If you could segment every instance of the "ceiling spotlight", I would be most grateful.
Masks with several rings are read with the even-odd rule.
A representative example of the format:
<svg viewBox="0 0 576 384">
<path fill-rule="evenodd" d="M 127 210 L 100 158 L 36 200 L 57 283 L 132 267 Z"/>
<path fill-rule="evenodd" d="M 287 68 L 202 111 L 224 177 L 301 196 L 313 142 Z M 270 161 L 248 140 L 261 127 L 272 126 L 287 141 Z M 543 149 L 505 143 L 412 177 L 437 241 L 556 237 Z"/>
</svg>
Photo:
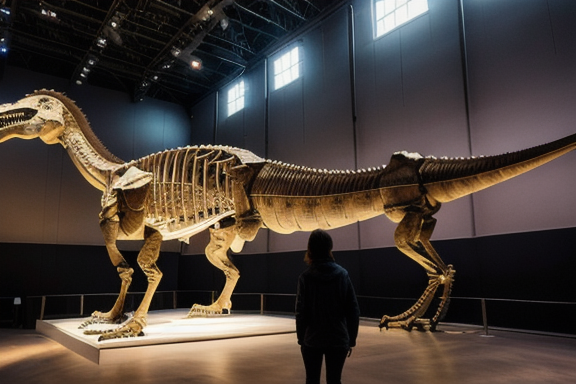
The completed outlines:
<svg viewBox="0 0 576 384">
<path fill-rule="evenodd" d="M 229 19 L 226 17 L 220 20 L 220 25 L 223 30 L 226 30 L 228 28 L 229 24 Z"/>
<path fill-rule="evenodd" d="M 41 12 L 42 15 L 51 18 L 57 18 L 57 14 L 54 12 L 46 9 L 42 9 Z"/>
<path fill-rule="evenodd" d="M 202 68 L 202 60 L 196 57 L 192 57 L 190 63 L 190 67 L 195 70 L 201 70 Z"/>
<path fill-rule="evenodd" d="M 172 47 L 171 52 L 171 53 L 174 57 L 178 57 L 182 52 L 181 49 L 174 47 Z"/>
<path fill-rule="evenodd" d="M 102 37 L 99 37 L 97 40 L 97 46 L 101 48 L 105 48 L 107 44 L 107 42 L 106 38 Z"/>
<path fill-rule="evenodd" d="M 110 26 L 115 29 L 119 27 L 120 21 L 120 20 L 117 16 L 113 16 L 110 21 Z"/>
<path fill-rule="evenodd" d="M 88 74 L 90 71 L 90 69 L 86 67 L 83 67 L 82 70 L 82 72 Z"/>
</svg>

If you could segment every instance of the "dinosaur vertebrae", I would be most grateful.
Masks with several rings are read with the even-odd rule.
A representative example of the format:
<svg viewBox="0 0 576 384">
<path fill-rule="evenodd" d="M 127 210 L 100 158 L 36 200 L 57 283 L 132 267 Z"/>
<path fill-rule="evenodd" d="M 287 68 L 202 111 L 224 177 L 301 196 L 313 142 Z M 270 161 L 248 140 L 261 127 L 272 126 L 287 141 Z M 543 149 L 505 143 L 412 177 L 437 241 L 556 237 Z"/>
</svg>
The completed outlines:
<svg viewBox="0 0 576 384">
<path fill-rule="evenodd" d="M 266 226 L 275 231 L 281 233 L 312 230 L 319 227 L 327 229 L 339 227 L 382 214 L 384 205 L 379 186 L 383 171 L 381 169 L 356 171 L 335 171 L 317 170 L 276 163 L 268 163 L 259 173 L 250 191 L 250 195 L 254 205 L 260 214 Z"/>
<path fill-rule="evenodd" d="M 204 229 L 203 223 L 209 225 L 221 218 L 234 214 L 234 204 L 232 194 L 232 184 L 228 171 L 239 163 L 239 158 L 220 147 L 187 147 L 162 152 L 148 156 L 137 161 L 136 166 L 143 171 L 151 172 L 154 176 L 147 205 L 146 223 L 162 231 L 165 239 L 181 238 L 185 240 L 197 231 Z M 189 228 L 199 228 L 191 233 Z"/>
</svg>

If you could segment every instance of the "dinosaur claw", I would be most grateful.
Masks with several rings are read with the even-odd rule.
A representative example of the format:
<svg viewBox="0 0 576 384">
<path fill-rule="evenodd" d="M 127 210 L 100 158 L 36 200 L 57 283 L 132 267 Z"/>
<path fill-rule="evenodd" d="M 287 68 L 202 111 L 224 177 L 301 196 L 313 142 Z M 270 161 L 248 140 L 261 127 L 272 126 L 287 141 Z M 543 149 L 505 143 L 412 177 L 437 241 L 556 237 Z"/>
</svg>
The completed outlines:
<svg viewBox="0 0 576 384">
<path fill-rule="evenodd" d="M 99 312 L 94 312 L 91 317 L 86 320 L 79 325 L 78 329 L 85 329 L 91 325 L 106 324 L 119 324 L 132 316 L 129 314 L 125 314 L 121 316 L 111 317 L 103 315 Z"/>
<path fill-rule="evenodd" d="M 131 318 L 116 329 L 102 331 L 98 340 L 100 342 L 106 340 L 116 339 L 120 338 L 124 338 L 139 337 L 144 336 L 143 328 L 146 326 L 146 322 L 145 318 Z"/>
<path fill-rule="evenodd" d="M 186 317 L 188 318 L 201 317 L 205 317 L 223 315 L 230 315 L 231 311 L 230 308 L 221 308 L 220 306 L 213 304 L 209 306 L 205 306 L 197 304 L 194 304 L 190 310 Z"/>
</svg>

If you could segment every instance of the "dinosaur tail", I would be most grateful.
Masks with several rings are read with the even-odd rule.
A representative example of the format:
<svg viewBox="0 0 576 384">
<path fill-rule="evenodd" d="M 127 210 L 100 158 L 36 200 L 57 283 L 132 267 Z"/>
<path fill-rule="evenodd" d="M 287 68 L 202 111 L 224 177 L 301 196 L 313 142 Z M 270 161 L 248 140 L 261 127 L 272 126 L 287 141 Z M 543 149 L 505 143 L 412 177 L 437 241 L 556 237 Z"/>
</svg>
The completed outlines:
<svg viewBox="0 0 576 384">
<path fill-rule="evenodd" d="M 576 133 L 550 143 L 519 151 L 500 155 L 465 159 L 438 159 L 426 158 L 419 170 L 421 181 L 430 195 L 439 202 L 447 202 L 484 189 L 524 173 L 538 167 L 571 151 L 576 148 Z"/>
</svg>

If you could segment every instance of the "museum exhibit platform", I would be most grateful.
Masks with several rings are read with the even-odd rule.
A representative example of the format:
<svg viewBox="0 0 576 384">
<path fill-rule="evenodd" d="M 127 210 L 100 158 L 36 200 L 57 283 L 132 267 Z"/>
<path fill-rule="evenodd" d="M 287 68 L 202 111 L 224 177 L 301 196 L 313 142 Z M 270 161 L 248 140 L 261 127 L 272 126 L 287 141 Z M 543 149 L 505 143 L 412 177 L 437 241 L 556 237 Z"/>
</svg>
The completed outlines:
<svg viewBox="0 0 576 384">
<path fill-rule="evenodd" d="M 134 357 L 142 357 L 161 354 L 170 349 L 172 344 L 191 343 L 203 341 L 295 333 L 295 322 L 293 317 L 276 315 L 262 315 L 257 313 L 235 312 L 229 315 L 187 318 L 188 309 L 150 311 L 148 315 L 148 324 L 144 332 L 144 336 L 110 340 L 98 341 L 99 335 L 85 335 L 83 329 L 78 328 L 87 318 L 75 318 L 44 320 L 37 320 L 36 331 L 48 337 L 74 352 L 97 364 L 105 364 L 115 361 L 119 355 L 129 354 Z M 103 324 L 92 324 L 85 329 L 94 330 L 104 330 L 117 327 L 117 325 Z"/>
</svg>

